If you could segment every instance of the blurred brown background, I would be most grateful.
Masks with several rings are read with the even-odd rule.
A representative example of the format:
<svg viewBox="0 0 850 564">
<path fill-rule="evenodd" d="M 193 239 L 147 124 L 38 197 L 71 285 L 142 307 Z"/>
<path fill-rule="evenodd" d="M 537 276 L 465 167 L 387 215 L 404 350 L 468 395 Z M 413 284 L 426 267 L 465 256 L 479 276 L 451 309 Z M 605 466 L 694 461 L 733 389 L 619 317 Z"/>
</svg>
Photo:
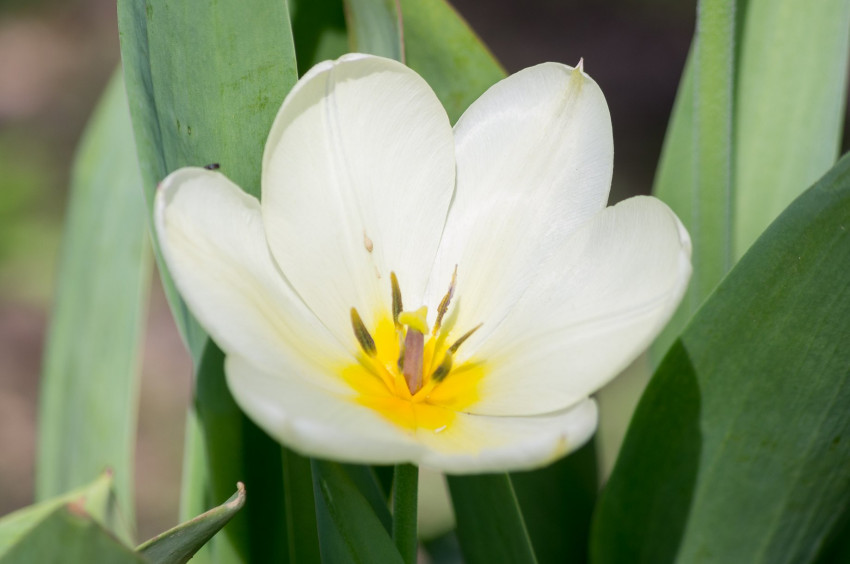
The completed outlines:
<svg viewBox="0 0 850 564">
<path fill-rule="evenodd" d="M 59 239 L 73 152 L 86 120 L 119 58 L 115 0 L 0 0 L 0 454 L 0 515 L 32 502 L 38 385 L 44 333 L 48 321 Z M 611 107 L 616 148 L 614 198 L 649 191 L 680 73 L 692 35 L 695 2 L 671 0 L 458 0 L 454 3 L 510 72 L 546 60 L 575 64 L 583 56 L 586 70 L 600 83 Z M 176 523 L 183 433 L 183 411 L 190 396 L 190 364 L 174 328 L 157 282 L 153 284 L 142 372 L 142 393 L 136 471 L 140 538 L 145 538 Z"/>
</svg>

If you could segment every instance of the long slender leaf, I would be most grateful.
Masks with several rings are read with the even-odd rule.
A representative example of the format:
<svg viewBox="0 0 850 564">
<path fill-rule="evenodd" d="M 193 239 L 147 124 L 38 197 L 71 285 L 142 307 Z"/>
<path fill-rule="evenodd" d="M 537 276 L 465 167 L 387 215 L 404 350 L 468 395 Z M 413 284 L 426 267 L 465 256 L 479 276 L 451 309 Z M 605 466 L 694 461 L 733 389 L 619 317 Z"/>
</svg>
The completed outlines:
<svg viewBox="0 0 850 564">
<path fill-rule="evenodd" d="M 403 28 L 406 63 L 420 74 L 433 88 L 454 123 L 471 103 L 493 84 L 505 77 L 505 71 L 457 12 L 444 0 L 400 0 Z"/>
<path fill-rule="evenodd" d="M 343 467 L 335 463 L 313 460 L 312 464 L 320 543 L 323 562 L 342 562 L 401 564 L 402 559 L 380 519 L 375 513 L 371 505 L 352 481 Z"/>
<path fill-rule="evenodd" d="M 820 182 L 797 199 L 766 231 L 703 306 L 659 368 L 639 404 L 615 470 L 601 500 L 595 518 L 592 548 L 596 562 L 691 562 L 812 563 L 850 506 L 850 444 L 844 440 L 850 430 L 850 350 L 845 343 L 850 330 L 850 283 L 845 265 L 850 264 L 850 157 L 844 157 Z"/>
<path fill-rule="evenodd" d="M 147 541 L 138 547 L 137 551 L 141 554 L 152 564 L 184 564 L 224 526 L 244 505 L 246 496 L 244 484 L 238 483 L 236 492 L 224 503 Z"/>
<path fill-rule="evenodd" d="M 401 21 L 399 11 L 398 0 L 345 0 L 345 13 L 347 21 L 349 44 L 352 51 L 372 54 L 394 59 L 404 62 L 404 51 L 402 41 Z"/>
<path fill-rule="evenodd" d="M 131 109 L 147 193 L 150 198 L 157 182 L 179 166 L 214 164 L 248 192 L 258 196 L 263 147 L 273 118 L 297 75 L 287 4 L 274 0 L 247 0 L 239 3 L 210 0 L 183 0 L 149 1 L 119 0 L 119 27 Z M 275 561 L 286 556 L 286 529 L 281 482 L 282 472 L 280 447 L 247 420 L 235 406 L 223 381 L 220 352 L 214 349 L 172 290 L 165 270 L 165 284 L 175 316 L 196 364 L 198 390 L 205 390 L 196 406 L 206 445 L 209 481 L 212 495 L 220 498 L 235 481 L 244 481 L 251 490 L 264 493 L 252 497 L 242 513 L 224 529 L 228 534 L 215 546 L 218 561 Z M 204 484 L 187 484 L 183 487 L 198 487 Z"/>
<path fill-rule="evenodd" d="M 511 481 L 514 487 L 537 559 L 541 564 L 570 562 L 577 564 L 588 560 L 587 540 L 590 529 L 591 518 L 598 488 L 596 455 L 594 443 L 590 442 L 579 450 L 541 470 L 511 474 Z"/>
<path fill-rule="evenodd" d="M 457 534 L 465 560 L 470 564 L 500 562 L 509 562 L 519 564 L 536 562 L 534 553 L 510 478 L 507 474 L 464 476 L 447 476 L 453 504 L 457 518 Z"/>
<path fill-rule="evenodd" d="M 684 68 L 664 142 L 653 188 L 653 194 L 669 205 L 692 233 L 692 237 L 696 236 L 692 228 L 699 200 L 695 185 L 694 108 L 694 76 L 692 51 Z M 695 300 L 688 296 L 681 303 L 673 317 L 654 343 L 650 351 L 651 365 L 656 367 L 696 310 L 694 304 Z M 701 260 L 696 252 L 693 257 L 694 261 Z"/>
<path fill-rule="evenodd" d="M 318 564 L 321 560 L 318 541 L 315 500 L 313 495 L 312 472 L 310 459 L 301 456 L 288 449 L 284 449 L 283 456 L 283 469 L 287 525 L 287 535 L 289 539 L 289 551 L 288 555 L 290 564 Z"/>
<path fill-rule="evenodd" d="M 788 204 L 829 169 L 838 157 L 846 94 L 850 27 L 850 0 L 821 0 L 815 8 L 808 0 L 749 0 L 738 73 L 735 149 L 735 253 L 739 258 L 768 225 Z"/>
<path fill-rule="evenodd" d="M 694 182 L 696 206 L 690 227 L 694 246 L 694 270 L 688 298 L 694 311 L 732 265 L 731 237 L 732 195 L 732 137 L 735 55 L 735 0 L 699 0 L 694 57 L 694 116 L 695 134 L 694 157 Z"/>
<path fill-rule="evenodd" d="M 151 268 L 139 173 L 123 82 L 118 74 L 110 82 L 82 140 L 72 176 L 71 197 L 65 228 L 57 286 L 42 378 L 36 493 L 38 499 L 44 500 L 90 481 L 108 467 L 114 470 L 119 503 L 132 529 L 133 503 L 133 467 L 138 396 L 138 356 Z"/>
<path fill-rule="evenodd" d="M 245 509 L 224 529 L 232 546 L 223 549 L 233 558 L 258 562 L 282 562 L 288 553 L 286 530 L 282 456 L 280 447 L 244 415 L 228 392 L 223 369 L 224 354 L 210 342 L 198 368 L 196 407 L 204 438 L 206 455 L 210 465 L 210 491 L 220 499 L 231 491 L 225 480 L 232 477 L 241 477 L 245 484 L 257 492 L 246 504 Z"/>
</svg>

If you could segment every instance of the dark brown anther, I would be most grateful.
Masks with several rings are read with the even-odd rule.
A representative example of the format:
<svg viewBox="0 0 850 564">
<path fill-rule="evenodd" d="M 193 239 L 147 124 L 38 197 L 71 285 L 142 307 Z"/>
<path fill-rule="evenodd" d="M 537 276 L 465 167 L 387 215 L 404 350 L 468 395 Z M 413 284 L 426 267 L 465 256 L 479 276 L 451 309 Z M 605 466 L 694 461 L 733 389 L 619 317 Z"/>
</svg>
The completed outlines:
<svg viewBox="0 0 850 564">
<path fill-rule="evenodd" d="M 359 314 L 355 308 L 351 308 L 351 321 L 355 336 L 362 350 L 370 357 L 375 356 L 376 352 L 376 346 L 374 340 L 368 331 Z"/>
<path fill-rule="evenodd" d="M 219 163 L 212 163 L 205 165 L 203 168 L 207 170 L 217 170 L 221 167 Z"/>
<path fill-rule="evenodd" d="M 395 273 L 391 271 L 390 278 L 391 276 L 392 296 L 392 308 L 393 320 L 396 328 L 400 328 L 398 317 L 403 309 L 402 298 L 398 280 Z"/>
<path fill-rule="evenodd" d="M 438 312 L 436 321 L 432 333 L 434 336 L 438 333 L 444 316 L 448 309 L 456 287 L 457 273 L 457 266 L 456 264 L 452 277 L 448 291 L 442 299 L 438 307 Z"/>
<path fill-rule="evenodd" d="M 437 382 L 440 382 L 446 378 L 450 372 L 452 368 L 453 364 L 453 358 L 451 353 L 446 353 L 442 361 L 439 366 L 435 369 L 431 376 L 432 379 Z"/>
<path fill-rule="evenodd" d="M 449 351 L 452 354 L 456 353 L 460 346 L 474 333 L 484 324 L 480 324 L 475 327 L 467 332 L 463 335 L 456 341 L 450 346 Z"/>
</svg>

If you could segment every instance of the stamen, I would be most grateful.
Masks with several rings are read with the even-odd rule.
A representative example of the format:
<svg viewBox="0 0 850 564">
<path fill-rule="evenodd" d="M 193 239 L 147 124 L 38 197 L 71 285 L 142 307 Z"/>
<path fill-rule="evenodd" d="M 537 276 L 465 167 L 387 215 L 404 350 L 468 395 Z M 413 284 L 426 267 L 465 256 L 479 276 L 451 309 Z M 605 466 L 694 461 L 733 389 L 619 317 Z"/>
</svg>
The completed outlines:
<svg viewBox="0 0 850 564">
<path fill-rule="evenodd" d="M 411 394 L 416 394 L 423 385 L 422 368 L 423 368 L 424 334 L 413 327 L 409 326 L 407 332 L 404 345 L 403 372 L 408 388 Z"/>
<path fill-rule="evenodd" d="M 478 325 L 467 332 L 463 335 L 453 344 L 449 348 L 450 353 L 452 354 L 456 353 L 460 346 L 474 333 L 484 324 L 480 322 Z"/>
<path fill-rule="evenodd" d="M 452 354 L 447 352 L 444 357 L 440 364 L 434 371 L 430 377 L 436 382 L 440 382 L 445 379 L 451 370 L 453 365 L 453 358 Z"/>
<path fill-rule="evenodd" d="M 449 288 L 446 294 L 442 299 L 438 307 L 438 312 L 437 317 L 433 331 L 433 335 L 437 334 L 441 326 L 443 318 L 448 308 L 454 293 L 456 287 L 457 273 L 457 266 L 456 264 L 454 270 Z"/>
<path fill-rule="evenodd" d="M 376 355 L 376 346 L 374 341 L 356 309 L 356 308 L 351 307 L 351 320 L 356 339 L 362 349 L 368 356 L 373 357 Z"/>
<path fill-rule="evenodd" d="M 392 296 L 392 307 L 393 321 L 397 329 L 401 328 L 398 318 L 403 309 L 401 292 L 396 274 L 391 271 L 390 278 L 391 276 Z"/>
</svg>

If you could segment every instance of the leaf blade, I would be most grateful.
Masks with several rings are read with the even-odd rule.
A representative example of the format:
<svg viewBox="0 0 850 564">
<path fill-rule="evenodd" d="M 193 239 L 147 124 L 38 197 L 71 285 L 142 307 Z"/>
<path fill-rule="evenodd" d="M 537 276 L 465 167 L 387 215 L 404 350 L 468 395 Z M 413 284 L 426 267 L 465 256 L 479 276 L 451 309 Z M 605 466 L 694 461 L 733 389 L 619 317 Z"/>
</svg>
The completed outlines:
<svg viewBox="0 0 850 564">
<path fill-rule="evenodd" d="M 457 534 L 465 560 L 471 564 L 495 562 L 536 563 L 536 558 L 510 478 L 506 473 L 492 475 L 460 476 L 447 476 L 451 496 L 457 519 Z M 481 507 L 486 507 L 487 511 L 482 512 Z"/>
<path fill-rule="evenodd" d="M 850 478 L 841 470 L 850 465 L 850 447 L 840 438 L 850 432 L 850 416 L 844 407 L 850 399 L 850 354 L 841 340 L 850 330 L 850 286 L 841 265 L 850 263 L 850 241 L 845 220 L 850 214 L 850 158 L 845 157 L 817 184 L 795 201 L 766 231 L 704 305 L 659 368 L 640 403 L 610 483 L 604 493 L 594 522 L 593 551 L 597 562 L 643 561 L 760 562 L 812 562 L 850 503 Z M 669 539 L 648 547 L 644 539 L 659 539 L 661 533 Z"/>
<path fill-rule="evenodd" d="M 151 264 L 133 137 L 121 76 L 116 74 L 107 88 L 82 140 L 72 174 L 71 201 L 66 221 L 56 295 L 46 348 L 39 416 L 40 432 L 36 478 L 36 498 L 44 500 L 88 482 L 109 466 L 115 473 L 117 496 L 131 529 L 133 512 L 133 475 L 139 379 L 139 354 Z"/>
<path fill-rule="evenodd" d="M 136 550 L 153 564 L 185 564 L 203 546 L 244 506 L 246 497 L 245 488 L 242 483 L 238 483 L 236 492 L 224 503 L 194 518 L 156 536 L 140 545 Z"/>
</svg>

